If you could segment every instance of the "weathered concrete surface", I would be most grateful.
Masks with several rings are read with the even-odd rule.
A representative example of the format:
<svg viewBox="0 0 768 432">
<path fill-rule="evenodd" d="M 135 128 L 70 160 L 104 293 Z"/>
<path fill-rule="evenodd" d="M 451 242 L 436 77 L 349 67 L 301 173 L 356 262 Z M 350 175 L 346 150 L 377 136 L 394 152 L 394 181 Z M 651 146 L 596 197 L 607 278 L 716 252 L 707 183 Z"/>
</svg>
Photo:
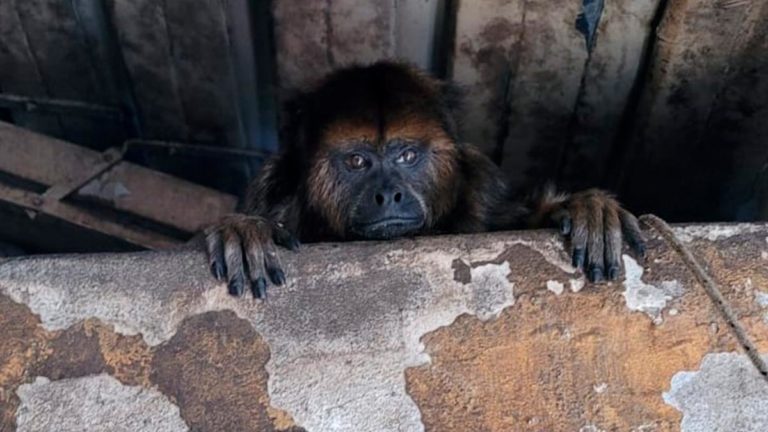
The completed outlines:
<svg viewBox="0 0 768 432">
<path fill-rule="evenodd" d="M 281 255 L 290 280 L 286 287 L 271 289 L 268 302 L 233 298 L 208 276 L 203 254 L 188 252 L 26 258 L 0 261 L 0 430 L 75 430 L 62 423 L 39 425 L 72 401 L 63 388 L 77 389 L 91 419 L 100 411 L 98 386 L 109 386 L 108 396 L 128 400 L 109 408 L 115 418 L 140 419 L 177 431 L 174 412 L 189 430 L 362 431 L 570 430 L 707 431 L 718 425 L 725 430 L 763 431 L 767 386 L 740 352 L 727 324 L 672 250 L 652 235 L 645 263 L 625 254 L 626 281 L 598 286 L 589 284 L 569 266 L 560 240 L 548 231 L 420 238 L 386 243 L 319 244 Z M 768 225 L 714 225 L 679 227 L 677 232 L 707 265 L 762 353 L 768 353 Z M 161 401 L 153 411 L 140 408 L 148 399 Z"/>
</svg>

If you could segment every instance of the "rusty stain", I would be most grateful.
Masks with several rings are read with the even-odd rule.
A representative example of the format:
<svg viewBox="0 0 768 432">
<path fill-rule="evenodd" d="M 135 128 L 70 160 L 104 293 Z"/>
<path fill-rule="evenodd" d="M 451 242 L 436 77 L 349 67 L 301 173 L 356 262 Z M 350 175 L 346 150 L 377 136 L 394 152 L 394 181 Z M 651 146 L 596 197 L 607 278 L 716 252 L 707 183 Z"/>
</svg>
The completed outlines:
<svg viewBox="0 0 768 432">
<path fill-rule="evenodd" d="M 14 391 L 29 379 L 28 371 L 30 366 L 36 364 L 40 358 L 45 358 L 51 353 L 47 346 L 49 335 L 39 325 L 39 320 L 31 313 L 27 307 L 16 303 L 0 294 L 0 328 L 3 333 L 0 345 L 0 430 L 15 430 L 15 413 L 20 401 Z"/>
<path fill-rule="evenodd" d="M 158 348 L 152 362 L 152 381 L 164 393 L 176 401 L 181 410 L 182 416 L 192 429 L 214 431 L 225 430 L 300 431 L 291 420 L 288 414 L 270 407 L 268 403 L 267 376 L 265 366 L 269 358 L 269 348 L 259 334 L 245 321 L 239 318 L 232 312 L 210 312 L 191 317 L 184 321 L 172 339 Z"/>
<path fill-rule="evenodd" d="M 156 386 L 179 405 L 184 419 L 188 424 L 201 426 L 203 430 L 227 430 L 300 431 L 288 414 L 271 406 L 266 384 L 267 376 L 264 366 L 269 357 L 269 348 L 256 332 L 231 312 L 202 314 L 185 321 L 174 338 L 155 348 L 149 347 L 139 335 L 127 336 L 116 334 L 111 327 L 91 318 L 60 331 L 46 331 L 39 324 L 39 319 L 24 306 L 0 295 L 0 326 L 5 336 L 0 348 L 0 430 L 14 430 L 16 410 L 19 402 L 15 392 L 21 384 L 30 383 L 37 375 L 56 380 L 108 373 L 127 385 L 140 385 L 150 389 Z"/>
</svg>

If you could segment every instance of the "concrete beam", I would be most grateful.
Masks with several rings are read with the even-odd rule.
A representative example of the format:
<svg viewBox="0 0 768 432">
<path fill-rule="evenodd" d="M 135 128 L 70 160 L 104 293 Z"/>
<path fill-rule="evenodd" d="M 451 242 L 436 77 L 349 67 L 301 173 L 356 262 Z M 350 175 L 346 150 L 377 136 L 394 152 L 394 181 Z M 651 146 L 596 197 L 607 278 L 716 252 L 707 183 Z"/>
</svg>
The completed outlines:
<svg viewBox="0 0 768 432">
<path fill-rule="evenodd" d="M 581 431 L 626 430 L 643 431 L 768 430 L 768 384 L 741 352 L 731 330 L 674 250 L 651 231 L 646 262 L 624 255 L 625 275 L 621 282 L 593 286 L 570 267 L 560 239 L 550 232 L 535 231 L 423 238 L 382 243 L 316 244 L 281 256 L 290 280 L 286 287 L 271 289 L 268 301 L 233 298 L 208 275 L 204 256 L 196 251 L 16 258 L 0 262 L 0 431 L 87 430 L 432 431 Z M 768 224 L 676 226 L 676 233 L 706 265 L 759 350 L 768 355 Z"/>
</svg>

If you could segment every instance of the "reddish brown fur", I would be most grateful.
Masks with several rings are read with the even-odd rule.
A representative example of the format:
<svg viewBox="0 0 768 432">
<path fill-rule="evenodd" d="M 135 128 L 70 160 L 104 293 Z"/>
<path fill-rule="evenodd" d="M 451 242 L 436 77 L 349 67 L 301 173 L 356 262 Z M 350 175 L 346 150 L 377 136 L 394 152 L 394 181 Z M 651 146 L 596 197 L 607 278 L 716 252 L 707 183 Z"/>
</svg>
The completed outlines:
<svg viewBox="0 0 768 432">
<path fill-rule="evenodd" d="M 363 195 L 358 189 L 368 187 L 339 165 L 342 158 L 364 149 L 382 159 L 396 145 L 417 146 L 422 154 L 418 171 L 399 171 L 385 180 L 397 179 L 423 210 L 425 222 L 417 234 L 474 232 L 560 224 L 562 232 L 571 236 L 574 265 L 587 267 L 591 279 L 601 280 L 605 275 L 614 280 L 618 275 L 622 230 L 633 246 L 642 251 L 642 241 L 636 219 L 604 191 L 591 190 L 571 195 L 555 193 L 554 188 L 545 188 L 524 201 L 508 185 L 499 169 L 475 147 L 461 142 L 457 132 L 455 93 L 451 86 L 406 66 L 384 62 L 365 67 L 354 67 L 336 72 L 289 105 L 281 138 L 283 151 L 267 162 L 249 190 L 243 210 L 252 216 L 236 216 L 208 230 L 208 247 L 214 274 L 228 279 L 231 293 L 241 293 L 243 281 L 249 279 L 262 293 L 265 274 L 278 285 L 284 280 L 270 240 L 286 246 L 291 232 L 304 241 L 343 240 L 349 237 L 350 218 Z"/>
</svg>

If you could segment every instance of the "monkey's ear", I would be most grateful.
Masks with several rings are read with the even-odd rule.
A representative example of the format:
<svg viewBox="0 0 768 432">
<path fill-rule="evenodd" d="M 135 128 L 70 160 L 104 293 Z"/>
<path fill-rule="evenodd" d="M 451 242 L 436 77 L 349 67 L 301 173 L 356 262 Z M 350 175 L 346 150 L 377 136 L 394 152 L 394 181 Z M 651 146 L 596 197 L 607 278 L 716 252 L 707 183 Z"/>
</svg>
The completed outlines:
<svg viewBox="0 0 768 432">
<path fill-rule="evenodd" d="M 454 83 L 450 81 L 443 81 L 440 83 L 439 96 L 439 101 L 443 125 L 445 129 L 451 136 L 455 142 L 460 142 L 459 133 L 461 125 L 459 120 L 462 118 L 464 90 Z"/>
</svg>

